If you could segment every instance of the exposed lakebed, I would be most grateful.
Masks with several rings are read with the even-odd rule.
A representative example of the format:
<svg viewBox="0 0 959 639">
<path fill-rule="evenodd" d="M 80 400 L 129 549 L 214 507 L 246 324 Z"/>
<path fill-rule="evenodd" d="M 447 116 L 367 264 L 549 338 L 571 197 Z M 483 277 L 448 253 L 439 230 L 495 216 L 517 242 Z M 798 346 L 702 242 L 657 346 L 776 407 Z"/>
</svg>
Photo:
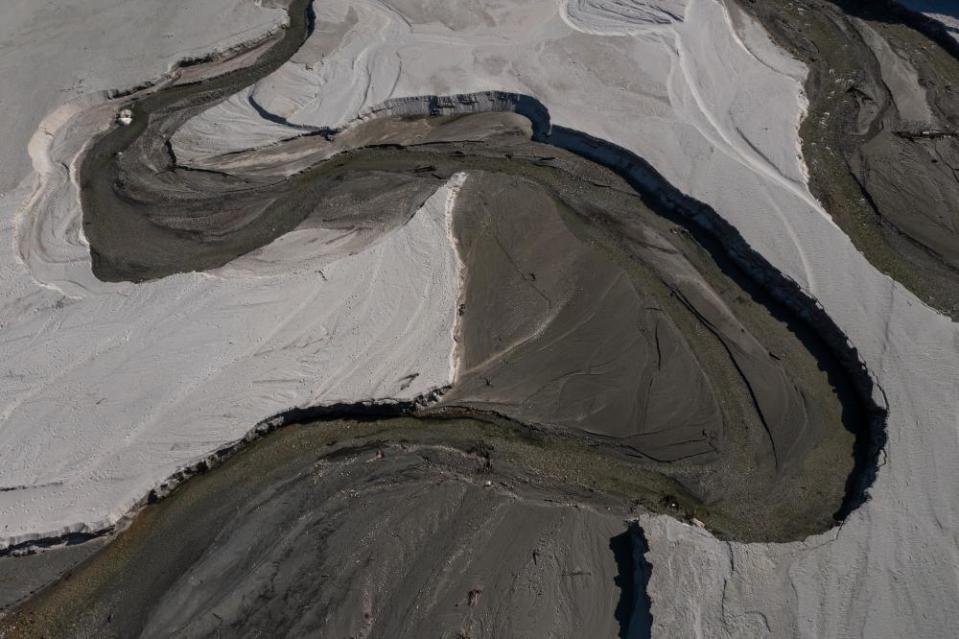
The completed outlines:
<svg viewBox="0 0 959 639">
<path fill-rule="evenodd" d="M 247 636 L 298 637 L 320 632 L 338 636 L 457 636 L 495 635 L 616 636 L 627 632 L 632 619 L 648 626 L 648 611 L 635 609 L 644 605 L 643 548 L 639 530 L 627 531 L 622 518 L 629 506 L 581 484 L 583 476 L 604 474 L 609 485 L 628 486 L 633 480 L 610 463 L 606 469 L 587 468 L 581 451 L 551 447 L 510 429 L 464 420 L 441 421 L 426 429 L 418 420 L 394 419 L 375 422 L 337 421 L 282 429 L 143 512 L 129 528 L 94 558 L 0 624 L 7 636 L 188 637 Z M 556 615 L 556 608 L 577 611 L 572 616 Z M 632 636 L 645 636 L 638 626 Z"/>
</svg>

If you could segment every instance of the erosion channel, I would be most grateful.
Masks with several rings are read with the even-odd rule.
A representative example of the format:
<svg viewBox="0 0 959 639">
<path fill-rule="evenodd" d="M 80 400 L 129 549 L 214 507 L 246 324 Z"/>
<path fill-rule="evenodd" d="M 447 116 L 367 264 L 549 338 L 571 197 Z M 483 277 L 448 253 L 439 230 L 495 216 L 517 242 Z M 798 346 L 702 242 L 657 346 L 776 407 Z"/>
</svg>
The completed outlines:
<svg viewBox="0 0 959 639">
<path fill-rule="evenodd" d="M 468 636 L 480 627 L 493 634 L 524 634 L 511 622 L 579 637 L 574 624 L 642 637 L 645 566 L 641 531 L 623 520 L 643 509 L 699 521 L 719 537 L 747 541 L 790 541 L 829 529 L 865 498 L 881 443 L 882 411 L 872 404 L 869 376 L 841 333 L 815 304 L 759 257 L 705 205 L 682 197 L 649 167 L 612 144 L 550 127 L 546 110 L 530 97 L 492 94 L 396 101 L 340 130 L 316 129 L 274 145 L 180 165 L 168 141 L 184 121 L 272 70 L 292 55 L 312 25 L 307 1 L 293 1 L 289 29 L 245 52 L 244 64 L 222 73 L 230 58 L 201 61 L 184 68 L 179 80 L 117 96 L 118 107 L 133 110 L 130 126 L 116 125 L 90 145 L 78 174 L 94 273 L 103 280 L 140 282 L 186 271 L 215 271 L 243 259 L 244 268 L 284 268 L 263 251 L 291 231 L 313 239 L 320 262 L 364 250 L 406 223 L 438 188 L 455 180 L 458 187 L 450 231 L 464 266 L 457 332 L 457 380 L 433 399 L 404 406 L 355 406 L 283 416 L 303 423 L 278 430 L 141 513 L 111 544 L 1 622 L 16 636 L 151 636 L 178 627 L 177 636 L 214 636 L 227 625 L 298 637 L 332 618 L 344 636 L 371 628 L 378 634 L 416 636 L 418 628 L 442 626 L 452 636 Z M 544 600 L 581 611 L 568 623 L 549 617 Z"/>
</svg>

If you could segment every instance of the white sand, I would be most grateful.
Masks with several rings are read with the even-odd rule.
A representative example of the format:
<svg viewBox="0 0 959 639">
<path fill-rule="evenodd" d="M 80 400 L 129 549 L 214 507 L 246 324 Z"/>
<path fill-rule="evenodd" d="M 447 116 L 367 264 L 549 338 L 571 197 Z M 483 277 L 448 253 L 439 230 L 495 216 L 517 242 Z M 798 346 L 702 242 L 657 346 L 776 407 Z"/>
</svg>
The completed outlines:
<svg viewBox="0 0 959 639">
<path fill-rule="evenodd" d="M 0 385 L 3 407 L 0 434 L 0 486 L 24 488 L 0 493 L 0 515 L 6 544 L 34 536 L 110 526 L 154 486 L 182 466 L 243 435 L 259 421 L 293 407 L 371 399 L 407 399 L 452 382 L 452 335 L 460 267 L 449 237 L 450 188 L 443 188 L 405 225 L 362 253 L 271 276 L 179 275 L 143 285 L 103 285 L 67 300 L 45 290 L 4 307 L 0 359 L 7 364 Z M 285 259 L 300 247 L 287 245 Z M 405 387 L 405 376 L 419 374 Z"/>
<path fill-rule="evenodd" d="M 718 0 L 577 0 L 567 9 L 562 1 L 429 0 L 328 0 L 315 6 L 320 24 L 347 22 L 343 36 L 318 37 L 272 77 L 252 89 L 259 104 L 299 125 L 339 125 L 391 97 L 501 89 L 533 95 L 548 106 L 555 122 L 616 142 L 650 161 L 674 186 L 712 205 L 774 264 L 815 294 L 860 350 L 885 391 L 891 408 L 888 452 L 870 501 L 840 529 L 797 544 L 728 544 L 666 517 L 644 517 L 654 566 L 650 588 L 657 637 L 884 637 L 952 635 L 959 598 L 959 554 L 955 532 L 959 518 L 959 329 L 869 265 L 808 193 L 796 130 L 804 108 L 803 67 L 772 46 L 762 30 L 748 20 L 736 30 Z M 361 285 L 328 297 L 314 275 L 275 276 L 275 286 L 242 277 L 179 276 L 146 286 L 104 287 L 83 277 L 83 245 L 75 242 L 75 193 L 56 161 L 46 166 L 36 151 L 37 167 L 48 174 L 41 198 L 46 224 L 18 224 L 29 271 L 55 289 L 38 288 L 21 265 L 4 252 L 0 257 L 3 362 L 0 482 L 31 487 L 0 494 L 0 518 L 7 541 L 76 524 L 107 521 L 177 464 L 200 456 L 285 405 L 340 396 L 393 392 L 390 384 L 401 370 L 429 370 L 438 384 L 449 371 L 445 342 L 436 350 L 436 335 L 447 336 L 455 267 L 429 270 L 423 260 L 455 263 L 434 215 L 424 212 L 418 223 L 437 229 L 420 237 L 392 236 L 376 249 L 380 257 L 356 256 L 404 274 L 399 291 L 347 261 L 336 271 L 346 277 L 370 276 Z M 193 120 L 175 141 L 181 159 L 264 143 L 294 132 L 260 120 L 242 95 Z M 335 327 L 337 336 L 362 331 L 367 372 L 330 352 L 337 375 L 301 355 L 317 340 L 327 340 Z M 410 327 L 432 322 L 434 333 L 407 335 L 405 367 L 375 359 L 401 328 L 388 320 L 416 316 Z M 13 210 L 29 192 L 27 187 L 0 200 L 2 232 L 13 234 Z M 64 133 L 57 159 L 75 153 L 79 141 Z M 58 101 L 35 104 L 15 90 L 16 99 L 48 113 Z M 160 35 L 135 31 L 139 52 Z M 370 286 L 397 296 L 389 301 L 367 295 Z M 138 79 L 150 78 L 153 63 L 140 62 Z M 64 299 L 55 291 L 65 290 L 81 299 Z"/>
<path fill-rule="evenodd" d="M 335 243 L 321 254 L 292 232 L 279 247 L 268 247 L 213 274 L 184 274 L 141 285 L 101 283 L 91 276 L 87 246 L 78 232 L 80 215 L 76 188 L 66 170 L 93 131 L 112 124 L 115 108 L 96 94 L 73 99 L 47 116 L 28 148 L 36 172 L 0 198 L 0 232 L 9 239 L 0 255 L 0 488 L 0 546 L 70 531 L 96 530 L 112 525 L 149 491 L 180 468 L 241 437 L 262 420 L 293 407 L 346 401 L 408 399 L 452 382 L 452 335 L 461 266 L 449 236 L 448 212 L 455 188 L 441 188 L 409 223 L 360 254 L 349 256 Z M 133 73 L 114 71 L 100 49 L 101 72 L 119 86 L 164 71 L 170 62 L 140 61 Z M 285 14 L 236 11 L 235 18 L 253 23 L 240 32 L 266 33 Z M 58 33 L 73 28 L 48 16 L 49 28 Z M 92 56 L 76 63 L 98 69 Z M 148 32 L 160 45 L 164 34 Z M 87 36 L 82 30 L 73 34 L 82 43 Z M 8 158 L 21 150 L 8 145 Z M 98 12 L 89 6 L 89 22 Z M 403 377 L 417 373 L 407 386 Z"/>
</svg>

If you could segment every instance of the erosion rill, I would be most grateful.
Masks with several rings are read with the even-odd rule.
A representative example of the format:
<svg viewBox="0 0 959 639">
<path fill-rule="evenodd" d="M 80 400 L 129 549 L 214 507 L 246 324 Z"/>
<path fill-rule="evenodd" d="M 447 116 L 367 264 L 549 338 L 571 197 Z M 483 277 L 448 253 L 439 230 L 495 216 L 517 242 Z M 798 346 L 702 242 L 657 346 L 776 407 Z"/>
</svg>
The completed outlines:
<svg viewBox="0 0 959 639">
<path fill-rule="evenodd" d="M 610 142 L 550 128 L 548 112 L 531 97 L 496 93 L 396 101 L 340 130 L 318 129 L 264 148 L 209 158 L 201 166 L 178 163 L 168 139 L 185 120 L 269 72 L 293 54 L 309 28 L 306 1 L 293 2 L 290 28 L 255 51 L 254 63 L 219 74 L 221 59 L 195 63 L 187 81 L 118 97 L 116 106 L 133 111 L 130 126 L 116 125 L 88 148 L 78 175 L 94 273 L 103 280 L 140 282 L 182 272 L 220 268 L 299 228 L 350 240 L 316 245 L 317 255 L 330 260 L 366 249 L 405 224 L 444 183 L 457 186 L 450 231 L 465 268 L 457 329 L 457 380 L 437 400 L 405 406 L 339 406 L 315 422 L 308 411 L 279 416 L 276 422 L 309 421 L 281 429 L 145 510 L 101 552 L 0 622 L 2 636 L 198 636 L 214 636 L 229 628 L 297 637 L 328 623 L 342 635 L 421 636 L 439 627 L 450 636 L 470 636 L 478 626 L 492 634 L 639 635 L 649 620 L 641 531 L 623 521 L 643 508 L 702 522 L 718 537 L 746 541 L 791 541 L 826 530 L 862 501 L 875 470 L 884 414 L 872 403 L 870 378 L 842 333 L 817 305 L 755 253 L 710 208 L 682 196 L 646 165 Z M 862 145 L 844 157 L 868 185 L 872 148 Z M 899 145 L 941 144 L 939 136 L 883 138 Z M 541 597 L 577 613 L 562 619 L 532 600 Z"/>
<path fill-rule="evenodd" d="M 874 265 L 908 287 L 924 301 L 954 318 L 959 318 L 959 194 L 959 46 L 939 28 L 891 0 L 864 3 L 853 0 L 737 1 L 738 6 L 761 21 L 777 42 L 810 67 L 806 88 L 810 104 L 800 132 L 813 191 L 833 218 Z"/>
</svg>

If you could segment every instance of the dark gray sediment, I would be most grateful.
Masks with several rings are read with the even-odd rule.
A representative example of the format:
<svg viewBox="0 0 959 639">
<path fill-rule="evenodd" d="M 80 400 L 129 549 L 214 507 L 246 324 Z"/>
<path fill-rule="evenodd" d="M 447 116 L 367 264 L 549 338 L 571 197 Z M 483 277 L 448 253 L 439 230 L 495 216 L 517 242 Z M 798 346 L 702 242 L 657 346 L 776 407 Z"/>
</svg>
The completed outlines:
<svg viewBox="0 0 959 639">
<path fill-rule="evenodd" d="M 217 637 L 300 637 L 322 632 L 336 636 L 447 637 L 538 636 L 575 637 L 617 637 L 632 622 L 627 608 L 620 608 L 623 570 L 633 570 L 631 536 L 618 561 L 609 543 L 626 531 L 627 502 L 589 491 L 584 485 L 552 478 L 563 468 L 563 458 L 535 457 L 537 447 L 517 434 L 474 422 L 447 422 L 433 431 L 403 420 L 373 422 L 333 422 L 282 429 L 147 510 L 93 560 L 76 569 L 70 577 L 0 621 L 4 637 Z M 634 598 L 639 581 L 628 592 Z"/>
<path fill-rule="evenodd" d="M 532 97 L 499 92 L 392 100 L 372 112 L 365 122 L 337 131 L 310 132 L 272 146 L 212 160 L 200 168 L 179 166 L 166 141 L 184 120 L 281 63 L 305 36 L 303 4 L 293 3 L 291 29 L 253 66 L 194 84 L 171 86 L 133 101 L 134 125 L 116 128 L 96 141 L 80 167 L 84 215 L 96 274 L 109 279 L 141 279 L 222 265 L 301 225 L 355 232 L 368 243 L 406 221 L 431 191 L 457 171 L 471 173 L 456 213 L 456 233 L 468 264 L 462 316 L 462 376 L 437 409 L 503 417 L 531 428 L 578 434 L 680 484 L 716 533 L 744 539 L 790 539 L 826 529 L 864 498 L 882 445 L 883 408 L 874 404 L 872 383 L 854 348 L 814 300 L 766 262 L 715 211 L 679 192 L 642 159 L 612 143 L 551 125 L 548 110 Z"/>
<path fill-rule="evenodd" d="M 0 611 L 11 608 L 60 579 L 81 563 L 91 557 L 108 543 L 107 536 L 94 539 L 75 539 L 75 543 L 63 545 L 43 552 L 20 556 L 12 555 L 0 556 Z"/>
<path fill-rule="evenodd" d="M 713 209 L 682 194 L 640 158 L 614 144 L 551 125 L 547 109 L 532 97 L 496 92 L 390 101 L 363 123 L 341 131 L 313 130 L 277 145 L 213 159 L 202 167 L 180 166 L 167 141 L 184 120 L 283 63 L 310 28 L 304 1 L 295 0 L 291 30 L 276 38 L 254 67 L 215 77 L 216 60 L 198 61 L 213 77 L 198 84 L 169 87 L 133 101 L 134 125 L 116 128 L 94 143 L 80 170 L 85 227 L 98 277 L 138 281 L 224 265 L 301 225 L 355 231 L 368 243 L 404 223 L 436 188 L 458 171 L 468 175 L 454 210 L 454 232 L 467 269 L 459 325 L 461 378 L 441 395 L 410 404 L 329 406 L 287 413 L 264 423 L 249 440 L 283 425 L 294 424 L 247 447 L 232 445 L 173 478 L 107 548 L 0 622 L 0 636 L 303 636 L 326 624 L 347 636 L 518 636 L 649 636 L 648 566 L 641 529 L 622 522 L 638 509 L 700 519 L 719 537 L 748 541 L 791 541 L 828 529 L 866 499 L 884 442 L 885 411 L 855 348 L 819 305 L 759 255 Z"/>
<path fill-rule="evenodd" d="M 878 268 L 898 280 L 928 304 L 959 320 L 959 175 L 959 45 L 931 20 L 909 11 L 894 1 L 858 2 L 854 0 L 773 0 L 766 2 L 738 2 L 742 9 L 759 20 L 779 44 L 810 67 L 805 89 L 811 104 L 800 131 L 813 192 L 860 250 Z"/>
<path fill-rule="evenodd" d="M 763 291 L 755 280 L 776 272 L 753 254 L 749 272 L 735 266 L 723 250 L 749 250 L 732 242 L 739 235 L 708 236 L 691 216 L 707 216 L 706 208 L 671 195 L 664 184 L 640 193 L 615 173 L 566 151 L 528 140 L 529 130 L 509 114 L 435 116 L 427 122 L 394 116 L 374 126 L 403 136 L 405 125 L 419 127 L 420 143 L 347 149 L 308 170 L 314 181 L 337 192 L 335 200 L 365 198 L 375 235 L 405 221 L 416 208 L 385 197 L 387 190 L 401 183 L 424 197 L 456 172 L 468 172 L 454 215 L 454 231 L 467 267 L 461 310 L 461 374 L 432 414 L 454 408 L 457 414 L 502 416 L 531 428 L 586 437 L 612 454 L 630 456 L 636 465 L 673 479 L 696 504 L 697 516 L 722 535 L 743 539 L 790 539 L 830 528 L 844 498 L 844 482 L 856 471 L 855 442 L 866 437 L 868 415 L 844 364 L 796 315 L 816 306 L 794 289 L 790 308 Z M 343 220 L 342 210 L 318 199 L 307 223 L 346 229 L 362 220 Z M 635 176 L 639 159 L 615 155 L 613 146 L 602 146 L 605 162 L 622 161 Z M 570 146 L 583 143 L 569 131 L 552 132 Z M 467 136 L 470 142 L 451 141 L 450 130 Z M 722 223 L 713 212 L 707 223 Z"/>
<path fill-rule="evenodd" d="M 369 242 L 408 219 L 428 194 L 457 171 L 470 173 L 457 214 L 456 234 L 468 262 L 462 317 L 463 375 L 442 404 L 502 416 L 533 427 L 579 432 L 678 481 L 718 532 L 741 538 L 786 539 L 829 528 L 845 499 L 843 485 L 860 463 L 850 452 L 868 429 L 864 403 L 841 363 L 813 331 L 798 329 L 792 315 L 816 309 L 813 300 L 791 293 L 792 306 L 782 307 L 755 282 L 777 272 L 755 255 L 748 271 L 729 269 L 727 252 L 749 250 L 728 240 L 739 236 L 702 227 L 725 225 L 715 213 L 679 194 L 638 158 L 608 143 L 549 125 L 548 111 L 531 97 L 492 92 L 467 96 L 413 98 L 386 103 L 371 120 L 325 136 L 298 137 L 263 151 L 268 156 L 295 157 L 300 169 L 285 179 L 253 152 L 227 158 L 230 171 L 184 170 L 169 159 L 161 144 L 182 116 L 170 103 L 159 99 L 143 135 L 129 141 L 129 148 L 109 163 L 84 162 L 85 213 L 91 226 L 109 231 L 90 234 L 96 272 L 135 279 L 220 265 L 299 225 L 355 232 Z M 99 141 L 90 157 L 104 157 L 117 149 L 112 139 L 102 150 Z M 747 516 L 758 509 L 772 508 L 761 521 Z M 133 219 L 144 231 L 121 230 Z"/>
</svg>

